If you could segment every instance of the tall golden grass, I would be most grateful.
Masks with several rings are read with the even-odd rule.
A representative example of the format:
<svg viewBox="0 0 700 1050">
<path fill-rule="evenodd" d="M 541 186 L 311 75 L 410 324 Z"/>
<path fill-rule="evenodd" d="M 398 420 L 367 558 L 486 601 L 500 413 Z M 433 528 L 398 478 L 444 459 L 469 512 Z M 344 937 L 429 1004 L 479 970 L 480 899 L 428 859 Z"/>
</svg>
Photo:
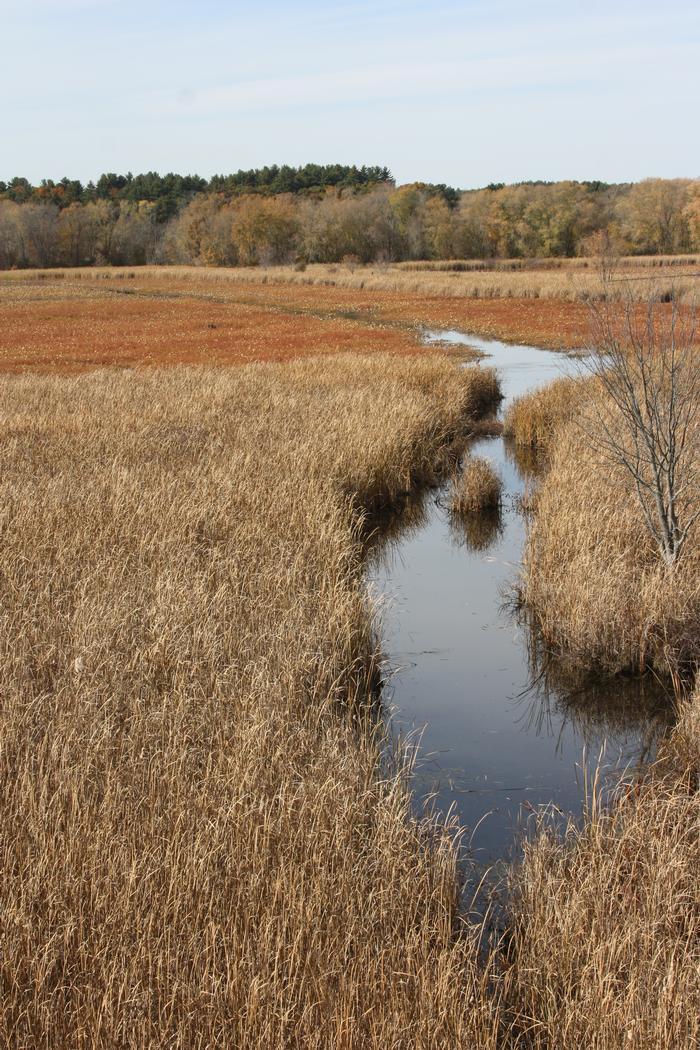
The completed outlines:
<svg viewBox="0 0 700 1050">
<path fill-rule="evenodd" d="M 502 260 L 497 267 L 485 268 L 482 261 L 476 261 L 471 270 L 463 260 L 460 270 L 443 266 L 418 269 L 402 264 L 347 266 L 340 264 L 311 264 L 301 272 L 292 266 L 248 267 L 218 267 L 166 266 L 65 269 L 5 272 L 2 276 L 2 282 L 60 278 L 91 280 L 142 278 L 170 280 L 176 278 L 206 282 L 215 285 L 224 283 L 287 284 L 453 298 L 498 299 L 503 298 L 584 301 L 615 297 L 617 284 L 603 285 L 599 260 L 560 260 L 558 266 L 543 266 L 540 261 Z M 631 257 L 620 260 L 619 296 L 626 299 L 631 287 L 634 297 L 644 301 L 651 295 L 692 301 L 697 295 L 700 282 L 695 257 Z"/>
<path fill-rule="evenodd" d="M 549 448 L 559 427 L 574 418 L 590 395 L 590 380 L 585 381 L 568 377 L 562 377 L 530 393 L 516 398 L 509 404 L 504 417 L 504 436 L 519 446 L 545 451 Z"/>
<path fill-rule="evenodd" d="M 608 807 L 602 806 L 597 784 L 592 785 L 587 819 L 582 827 L 570 826 L 565 841 L 545 830 L 525 848 L 524 859 L 512 882 L 510 998 L 516 1027 L 523 1035 L 523 1045 L 545 1050 L 580 1050 L 583 1046 L 619 1050 L 630 1047 L 688 1050 L 700 1043 L 700 881 L 697 874 L 700 863 L 700 798 L 697 775 L 700 758 L 699 708 L 697 696 L 683 708 L 679 725 L 656 767 L 643 783 L 632 784 Z"/>
<path fill-rule="evenodd" d="M 489 461 L 483 457 L 468 456 L 461 470 L 453 479 L 450 508 L 453 514 L 460 516 L 480 514 L 497 511 L 501 503 L 502 480 Z"/>
<path fill-rule="evenodd" d="M 2 919 L 0 1046 L 30 1048 L 383 1048 L 497 1045 L 498 1013 L 485 971 L 477 965 L 475 928 L 459 917 L 456 845 L 450 828 L 413 819 L 403 762 L 388 770 L 370 714 L 378 644 L 363 585 L 360 537 L 365 509 L 391 500 L 436 470 L 493 389 L 493 376 L 435 359 L 339 358 L 235 370 L 93 373 L 77 379 L 29 377 L 1 379 L 2 693 L 0 736 Z"/>
<path fill-rule="evenodd" d="M 575 420 L 557 431 L 557 439 L 549 453 L 549 467 L 537 491 L 536 513 L 530 521 L 524 556 L 522 598 L 533 614 L 546 644 L 567 652 L 587 665 L 595 664 L 612 671 L 653 667 L 662 673 L 680 673 L 700 660 L 700 531 L 694 526 L 680 560 L 673 572 L 668 572 L 647 529 L 633 483 L 625 469 L 609 459 L 590 437 L 595 420 L 583 424 Z"/>
<path fill-rule="evenodd" d="M 453 259 L 404 261 L 393 264 L 396 269 L 412 271 L 455 272 L 512 272 L 527 271 L 540 272 L 568 270 L 590 270 L 599 271 L 601 266 L 601 257 L 592 255 L 575 257 L 512 258 L 474 259 Z M 615 260 L 616 268 L 627 271 L 632 270 L 647 271 L 651 268 L 673 269 L 680 270 L 697 269 L 700 261 L 696 255 L 678 255 L 622 256 Z"/>
<path fill-rule="evenodd" d="M 390 762 L 374 713 L 378 641 L 363 581 L 364 533 L 377 509 L 402 503 L 415 484 L 434 479 L 457 455 L 474 418 L 494 403 L 494 376 L 478 368 L 460 370 L 440 358 L 337 358 L 227 370 L 196 369 L 1 379 L 2 498 L 0 783 L 2 790 L 0 913 L 0 1045 L 15 1048 L 274 1048 L 422 1050 L 659 1046 L 686 1050 L 698 1037 L 697 714 L 685 715 L 668 768 L 608 814 L 594 807 L 584 828 L 562 844 L 544 836 L 530 847 L 513 884 L 507 952 L 483 949 L 482 929 L 460 913 L 456 829 L 412 815 L 406 757 Z"/>
</svg>

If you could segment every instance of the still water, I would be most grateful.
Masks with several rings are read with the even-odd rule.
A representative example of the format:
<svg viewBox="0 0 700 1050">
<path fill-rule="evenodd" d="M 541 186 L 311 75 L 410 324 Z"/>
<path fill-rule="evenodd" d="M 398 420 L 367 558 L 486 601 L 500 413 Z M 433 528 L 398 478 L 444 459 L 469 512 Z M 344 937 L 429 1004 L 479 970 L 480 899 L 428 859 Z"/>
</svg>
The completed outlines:
<svg viewBox="0 0 700 1050">
<path fill-rule="evenodd" d="M 546 805 L 563 814 L 580 815 L 588 773 L 597 766 L 609 781 L 633 770 L 649 758 L 668 718 L 668 708 L 661 688 L 650 679 L 604 682 L 583 678 L 553 658 L 538 652 L 531 631 L 519 621 L 508 598 L 518 577 L 526 525 L 517 500 L 533 482 L 533 464 L 518 458 L 500 436 L 476 441 L 470 451 L 491 460 L 504 482 L 501 518 L 478 520 L 466 528 L 450 519 L 447 489 L 429 493 L 387 540 L 370 572 L 370 591 L 380 601 L 383 645 L 389 682 L 384 692 L 397 733 L 421 735 L 414 790 L 418 804 L 432 795 L 441 811 L 454 807 L 476 857 L 488 863 L 508 856 L 533 809 Z M 567 355 L 449 332 L 427 333 L 425 339 L 473 346 L 486 354 L 482 365 L 497 367 L 504 396 L 503 412 L 510 400 L 573 370 L 575 361 Z"/>
</svg>

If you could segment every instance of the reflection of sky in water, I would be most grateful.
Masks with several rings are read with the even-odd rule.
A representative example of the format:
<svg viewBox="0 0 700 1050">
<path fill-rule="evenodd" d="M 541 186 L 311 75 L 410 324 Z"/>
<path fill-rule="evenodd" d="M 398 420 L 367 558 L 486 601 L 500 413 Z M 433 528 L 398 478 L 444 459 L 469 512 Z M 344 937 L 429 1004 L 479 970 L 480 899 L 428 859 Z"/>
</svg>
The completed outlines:
<svg viewBox="0 0 700 1050">
<path fill-rule="evenodd" d="M 504 508 L 491 543 L 464 536 L 446 511 L 444 494 L 429 494 L 420 522 L 388 545 L 381 565 L 371 573 L 371 592 L 383 595 L 383 646 L 394 675 L 384 697 L 396 708 L 395 727 L 401 731 L 422 730 L 416 793 L 435 791 L 442 810 L 455 803 L 460 819 L 473 834 L 472 843 L 485 861 L 508 853 L 523 807 L 553 803 L 568 812 L 580 813 L 583 792 L 581 766 L 597 762 L 604 748 L 603 765 L 618 767 L 634 763 L 654 739 L 654 724 L 642 712 L 658 704 L 658 694 L 645 703 L 639 689 L 654 693 L 648 683 L 627 682 L 608 691 L 577 681 L 552 662 L 534 685 L 528 631 L 502 605 L 518 572 L 525 526 L 513 503 L 525 487 L 513 455 L 508 455 L 500 437 L 476 441 L 471 451 L 492 461 L 504 480 Z M 572 370 L 574 362 L 565 355 L 441 332 L 440 339 L 467 343 L 490 354 L 483 365 L 497 367 L 506 401 Z"/>
</svg>

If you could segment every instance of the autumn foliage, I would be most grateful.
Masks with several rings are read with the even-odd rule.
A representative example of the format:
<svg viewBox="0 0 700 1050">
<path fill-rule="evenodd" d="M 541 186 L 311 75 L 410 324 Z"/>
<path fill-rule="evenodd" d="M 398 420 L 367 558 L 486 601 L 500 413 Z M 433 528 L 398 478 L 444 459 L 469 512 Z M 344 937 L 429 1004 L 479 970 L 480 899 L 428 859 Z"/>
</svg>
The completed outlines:
<svg viewBox="0 0 700 1050">
<path fill-rule="evenodd" d="M 691 179 L 648 179 L 635 184 L 613 185 L 597 182 L 525 183 L 462 192 L 443 185 L 416 183 L 396 187 L 385 168 L 310 173 L 307 179 L 281 169 L 266 178 L 253 173 L 208 180 L 177 176 L 103 177 L 95 187 L 68 181 L 34 187 L 21 178 L 0 184 L 0 268 L 161 263 L 186 263 L 206 266 L 335 263 L 350 257 L 361 263 L 418 260 L 557 258 L 598 255 L 602 238 L 615 254 L 671 254 L 700 251 L 700 181 Z"/>
</svg>

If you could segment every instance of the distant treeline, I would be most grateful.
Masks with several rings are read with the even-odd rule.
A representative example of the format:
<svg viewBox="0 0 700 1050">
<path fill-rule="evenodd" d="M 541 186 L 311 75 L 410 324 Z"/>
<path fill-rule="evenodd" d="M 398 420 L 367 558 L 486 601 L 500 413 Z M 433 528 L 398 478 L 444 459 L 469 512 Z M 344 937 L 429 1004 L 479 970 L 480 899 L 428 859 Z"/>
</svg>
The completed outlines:
<svg viewBox="0 0 700 1050">
<path fill-rule="evenodd" d="M 362 263 L 430 259 L 487 258 L 541 258 L 599 254 L 603 245 L 623 254 L 669 254 L 700 251 L 700 179 L 649 179 L 638 183 L 612 185 L 600 182 L 537 182 L 512 185 L 493 184 L 481 190 L 459 191 L 445 185 L 417 183 L 396 187 L 388 168 L 308 165 L 298 168 L 274 166 L 204 179 L 197 176 L 107 174 L 86 185 L 67 179 L 34 186 L 20 177 L 0 185 L 0 268 L 171 263 L 230 266 L 353 260 Z"/>
<path fill-rule="evenodd" d="M 201 193 L 222 193 L 229 196 L 251 193 L 273 195 L 287 193 L 319 193 L 330 187 L 354 189 L 393 181 L 390 171 L 384 167 L 373 166 L 323 165 L 310 164 L 297 168 L 275 165 L 258 169 L 240 170 L 230 175 L 215 175 L 208 180 L 197 175 L 161 174 L 153 172 L 137 175 L 102 174 L 96 182 L 91 181 L 84 185 L 78 180 L 64 178 L 58 181 L 44 180 L 36 187 L 25 178 L 16 177 L 7 182 L 0 181 L 0 198 L 20 203 L 53 203 L 61 209 L 75 203 L 85 204 L 101 200 L 158 203 L 157 221 L 163 221 L 175 214 L 182 203 Z"/>
</svg>

